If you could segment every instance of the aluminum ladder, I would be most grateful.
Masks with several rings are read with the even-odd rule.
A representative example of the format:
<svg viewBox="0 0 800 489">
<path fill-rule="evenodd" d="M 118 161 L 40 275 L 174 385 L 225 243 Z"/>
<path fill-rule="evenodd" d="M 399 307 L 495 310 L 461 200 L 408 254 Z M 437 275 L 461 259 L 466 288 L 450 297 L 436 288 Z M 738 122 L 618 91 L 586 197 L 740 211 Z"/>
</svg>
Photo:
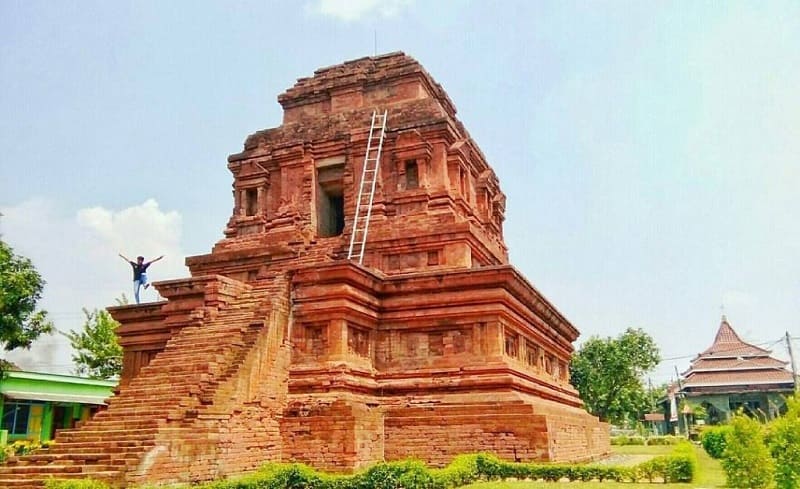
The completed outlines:
<svg viewBox="0 0 800 489">
<path fill-rule="evenodd" d="M 358 189 L 358 196 L 355 211 L 355 215 L 348 253 L 348 259 L 357 259 L 358 263 L 362 264 L 364 254 L 376 185 L 380 162 L 381 153 L 386 130 L 387 110 L 380 113 L 377 109 L 373 111 L 365 158 L 362 170 L 361 182 Z"/>
</svg>

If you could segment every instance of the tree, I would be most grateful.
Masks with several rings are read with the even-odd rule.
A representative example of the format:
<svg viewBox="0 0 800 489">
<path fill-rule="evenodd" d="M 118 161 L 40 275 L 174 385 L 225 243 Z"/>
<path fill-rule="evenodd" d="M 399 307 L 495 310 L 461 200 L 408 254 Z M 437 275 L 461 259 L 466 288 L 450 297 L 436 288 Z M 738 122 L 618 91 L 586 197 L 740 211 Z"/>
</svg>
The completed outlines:
<svg viewBox="0 0 800 489">
<path fill-rule="evenodd" d="M 653 339 L 641 329 L 629 328 L 617 338 L 605 338 L 593 337 L 586 341 L 573 357 L 571 365 L 571 380 L 584 402 L 587 410 L 604 421 L 620 424 L 637 419 L 650 408 L 647 393 L 642 381 L 644 374 L 652 370 L 660 361 L 659 351 Z"/>
<path fill-rule="evenodd" d="M 85 375 L 94 379 L 107 379 L 120 376 L 122 366 L 122 349 L 118 342 L 115 330 L 119 325 L 105 309 L 90 311 L 83 307 L 83 312 L 86 317 L 81 333 L 72 330 L 66 335 L 76 353 L 71 356 L 77 367 L 75 371 L 77 375 Z M 123 294 L 122 299 L 117 299 L 117 304 L 127 304 L 127 300 Z"/>
<path fill-rule="evenodd" d="M 778 489 L 788 489 L 800 487 L 800 394 L 796 394 L 786 399 L 788 407 L 785 415 L 773 421 L 769 427 L 769 447 L 775 463 L 775 481 Z"/>
<path fill-rule="evenodd" d="M 758 421 L 747 416 L 740 410 L 730 421 L 731 428 L 726 437 L 726 445 L 721 462 L 723 468 L 726 474 L 726 487 L 755 489 L 769 487 L 772 483 L 774 471 L 774 463 L 764 441 L 764 428 Z"/>
<path fill-rule="evenodd" d="M 30 348 L 33 341 L 43 334 L 50 334 L 53 330 L 53 325 L 47 316 L 47 312 L 43 310 L 37 310 L 36 306 L 41 297 L 45 282 L 35 268 L 30 259 L 15 254 L 12 248 L 0 239 L 0 343 L 7 352 L 19 348 Z"/>
</svg>

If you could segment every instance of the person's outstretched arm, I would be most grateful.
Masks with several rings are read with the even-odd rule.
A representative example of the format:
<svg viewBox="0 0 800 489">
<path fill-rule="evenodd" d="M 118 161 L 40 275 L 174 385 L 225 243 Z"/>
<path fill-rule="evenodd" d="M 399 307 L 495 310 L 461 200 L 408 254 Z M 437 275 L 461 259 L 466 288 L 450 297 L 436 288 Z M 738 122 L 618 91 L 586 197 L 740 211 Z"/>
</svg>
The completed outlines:
<svg viewBox="0 0 800 489">
<path fill-rule="evenodd" d="M 120 253 L 117 255 L 119 256 L 124 260 L 127 262 L 132 263 L 132 261 Z"/>
<path fill-rule="evenodd" d="M 147 262 L 147 265 L 149 265 L 164 258 L 164 255 L 162 255 L 154 259 L 149 262 Z"/>
</svg>

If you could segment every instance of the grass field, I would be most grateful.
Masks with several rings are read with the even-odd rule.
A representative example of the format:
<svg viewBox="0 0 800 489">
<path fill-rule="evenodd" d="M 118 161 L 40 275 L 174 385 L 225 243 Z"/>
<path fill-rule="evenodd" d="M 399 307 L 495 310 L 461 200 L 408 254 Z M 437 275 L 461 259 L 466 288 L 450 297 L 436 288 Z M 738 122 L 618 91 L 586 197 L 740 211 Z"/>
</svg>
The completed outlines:
<svg viewBox="0 0 800 489">
<path fill-rule="evenodd" d="M 583 482 L 555 483 L 522 481 L 492 482 L 483 482 L 470 485 L 465 487 L 469 489 L 527 489 L 552 488 L 556 485 L 568 485 L 578 489 L 637 489 L 641 488 L 658 489 L 722 488 L 725 484 L 725 477 L 719 462 L 713 459 L 701 448 L 696 448 L 698 459 L 698 474 L 695 481 L 691 483 L 677 483 L 671 484 L 651 483 Z M 652 456 L 668 454 L 674 447 L 668 446 L 615 446 L 611 448 L 614 455 L 627 456 L 637 460 Z"/>
</svg>

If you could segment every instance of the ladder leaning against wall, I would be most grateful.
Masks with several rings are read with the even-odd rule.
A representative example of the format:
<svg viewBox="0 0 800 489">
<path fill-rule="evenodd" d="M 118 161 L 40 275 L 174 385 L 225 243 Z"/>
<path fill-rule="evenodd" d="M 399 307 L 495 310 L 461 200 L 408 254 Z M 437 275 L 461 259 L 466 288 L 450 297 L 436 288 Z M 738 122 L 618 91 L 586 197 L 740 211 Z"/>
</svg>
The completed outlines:
<svg viewBox="0 0 800 489">
<path fill-rule="evenodd" d="M 354 221 L 347 259 L 357 259 L 358 263 L 362 264 L 368 231 L 380 162 L 381 153 L 386 129 L 387 109 L 380 113 L 377 109 L 373 111 L 367 146 L 357 198 Z"/>
</svg>

